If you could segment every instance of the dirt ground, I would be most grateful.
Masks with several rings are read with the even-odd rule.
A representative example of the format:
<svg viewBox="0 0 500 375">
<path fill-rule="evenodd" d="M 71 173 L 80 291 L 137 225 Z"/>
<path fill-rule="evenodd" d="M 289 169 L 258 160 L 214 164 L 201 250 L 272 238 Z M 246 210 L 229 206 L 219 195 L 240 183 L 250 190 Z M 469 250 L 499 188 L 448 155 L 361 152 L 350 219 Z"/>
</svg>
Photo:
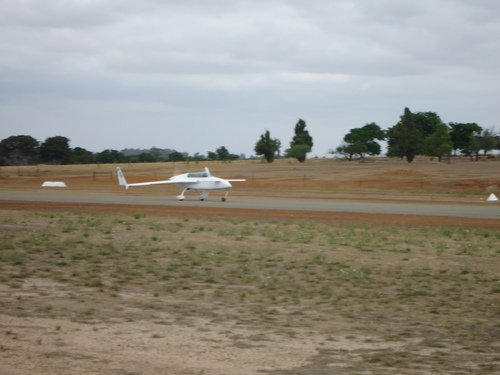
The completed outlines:
<svg viewBox="0 0 500 375">
<path fill-rule="evenodd" d="M 426 216 L 418 215 L 402 215 L 357 213 L 279 210 L 235 209 L 197 207 L 177 207 L 173 206 L 168 208 L 145 205 L 101 204 L 81 204 L 45 202 L 5 201 L 0 201 L 0 209 L 11 210 L 38 211 L 69 211 L 93 213 L 117 213 L 132 214 L 136 212 L 161 216 L 193 216 L 232 217 L 262 219 L 284 219 L 311 220 L 332 223 L 348 223 L 378 225 L 389 225 L 425 226 L 481 228 L 495 230 L 500 228 L 500 220 L 490 219 L 481 219 L 457 217 Z"/>
<path fill-rule="evenodd" d="M 76 287 L 55 277 L 34 275 L 0 283 L 0 299 L 7 304 L 0 311 L 0 375 L 51 374 L 203 374 L 207 375 L 242 374 L 304 375 L 397 373 L 412 374 L 446 373 L 451 374 L 493 374 L 500 370 L 500 329 L 497 324 L 488 328 L 488 339 L 475 348 L 473 357 L 458 337 L 441 344 L 421 345 L 421 339 L 411 334 L 390 340 L 377 329 L 377 322 L 383 320 L 388 327 L 390 318 L 371 311 L 361 319 L 359 324 L 373 325 L 372 329 L 356 329 L 356 317 L 350 316 L 370 307 L 356 305 L 350 315 L 348 305 L 339 316 L 334 311 L 327 330 L 321 333 L 324 316 L 319 317 L 313 328 L 304 318 L 301 325 L 293 322 L 294 312 L 276 309 L 268 318 L 290 314 L 290 323 L 282 322 L 278 330 L 267 324 L 246 324 L 239 314 L 237 305 L 226 308 L 227 319 L 201 316 L 189 309 L 208 308 L 221 309 L 216 302 L 201 298 L 198 305 L 184 306 L 185 300 L 177 295 L 157 294 L 144 285 L 116 292 L 123 303 L 111 302 L 117 299 L 86 285 Z M 405 200 L 469 202 L 500 188 L 499 161 L 473 164 L 466 160 L 451 165 L 422 161 L 410 166 L 397 162 L 378 161 L 353 164 L 338 161 L 318 160 L 305 165 L 283 160 L 271 166 L 259 163 L 210 164 L 213 173 L 222 177 L 246 178 L 248 183 L 234 189 L 233 195 L 307 197 L 316 198 L 343 197 L 369 199 L 400 199 Z M 29 225 L 18 222 L 9 223 L 8 218 L 26 212 L 122 215 L 129 218 L 138 212 L 150 218 L 204 218 L 211 216 L 222 220 L 315 222 L 332 226 L 359 225 L 409 228 L 434 227 L 461 230 L 483 229 L 490 231 L 500 231 L 498 220 L 414 216 L 266 210 L 235 210 L 188 207 L 166 209 L 149 206 L 1 201 L 0 208 L 5 223 L 0 226 L 0 240 L 7 241 L 18 233 L 32 230 Z M 112 166 L 91 167 L 42 167 L 19 169 L 1 168 L 0 189 L 36 190 L 42 180 L 64 179 L 81 191 L 110 192 L 116 189 Z M 159 178 L 166 166 L 150 165 L 124 167 L 131 181 Z M 78 316 L 66 316 L 54 313 L 53 309 L 65 310 L 70 300 L 80 301 Z M 488 275 L 493 275 L 499 257 L 488 258 L 484 254 L 481 259 Z M 422 332 L 426 332 L 424 321 L 430 325 L 425 337 L 434 337 L 431 326 L 432 314 L 424 320 L 411 322 Z M 179 307 L 177 312 L 153 307 L 160 297 L 162 304 Z M 194 170 L 201 166 L 168 166 L 173 172 L 180 168 Z M 499 316 L 498 307 L 490 307 L 489 317 Z M 401 324 L 401 315 L 393 317 L 395 325 Z M 0 270 L 0 276 L 10 268 L 4 264 Z M 461 267 L 462 258 L 456 258 L 456 268 Z M 355 261 L 346 249 L 346 260 Z M 307 312 L 315 320 L 314 308 Z M 147 306 L 147 315 L 140 311 L 142 306 Z M 30 301 L 37 301 L 38 307 L 30 306 Z M 482 329 L 478 324 L 470 330 Z M 43 305 L 44 297 L 51 303 Z M 413 308 L 411 304 L 400 309 Z"/>
</svg>

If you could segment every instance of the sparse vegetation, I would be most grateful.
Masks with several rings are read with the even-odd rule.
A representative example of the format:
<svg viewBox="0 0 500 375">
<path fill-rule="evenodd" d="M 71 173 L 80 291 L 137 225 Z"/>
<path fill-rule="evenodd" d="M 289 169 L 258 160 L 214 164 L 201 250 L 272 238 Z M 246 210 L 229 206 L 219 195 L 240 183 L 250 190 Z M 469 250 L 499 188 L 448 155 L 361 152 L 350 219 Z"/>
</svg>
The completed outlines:
<svg viewBox="0 0 500 375">
<path fill-rule="evenodd" d="M 177 319 L 198 318 L 214 322 L 231 320 L 235 325 L 263 329 L 273 334 L 294 337 L 300 332 L 325 338 L 320 363 L 333 363 L 339 353 L 326 348 L 338 337 L 351 340 L 370 337 L 367 347 L 377 348 L 372 342 L 393 342 L 393 349 L 364 349 L 356 356 L 350 352 L 344 361 L 351 373 L 361 373 L 369 366 L 371 373 L 463 373 L 476 368 L 487 368 L 492 373 L 498 370 L 498 346 L 500 291 L 499 231 L 461 228 L 399 227 L 322 223 L 303 220 L 270 220 L 254 221 L 237 219 L 161 217 L 141 214 L 127 215 L 64 213 L 34 213 L 2 211 L 0 215 L 0 282 L 6 286 L 0 294 L 0 314 L 16 316 L 21 311 L 24 316 L 59 318 L 87 322 L 155 320 L 162 314 Z M 238 338 L 238 345 L 251 345 L 252 339 Z M 160 341 L 164 335 L 156 332 L 149 336 Z"/>
</svg>

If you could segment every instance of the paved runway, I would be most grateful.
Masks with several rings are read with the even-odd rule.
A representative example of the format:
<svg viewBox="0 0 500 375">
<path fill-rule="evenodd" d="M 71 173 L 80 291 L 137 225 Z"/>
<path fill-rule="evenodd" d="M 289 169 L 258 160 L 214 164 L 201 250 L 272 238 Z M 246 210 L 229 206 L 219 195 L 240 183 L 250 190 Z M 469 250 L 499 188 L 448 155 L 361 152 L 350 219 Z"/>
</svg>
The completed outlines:
<svg viewBox="0 0 500 375">
<path fill-rule="evenodd" d="M 215 196 L 204 202 L 197 201 L 195 196 L 188 197 L 186 201 L 180 202 L 170 195 L 142 195 L 121 193 L 119 194 L 85 193 L 51 190 L 42 190 L 38 192 L 16 191 L 0 191 L 0 200 L 19 201 L 64 202 L 108 204 L 128 204 L 166 206 L 212 207 L 233 209 L 262 209 L 327 212 L 335 212 L 408 215 L 459 217 L 481 219 L 500 219 L 500 203 L 457 204 L 443 203 L 393 202 L 354 200 L 270 198 L 254 198 L 233 196 L 226 202 L 220 202 L 219 198 Z"/>
</svg>

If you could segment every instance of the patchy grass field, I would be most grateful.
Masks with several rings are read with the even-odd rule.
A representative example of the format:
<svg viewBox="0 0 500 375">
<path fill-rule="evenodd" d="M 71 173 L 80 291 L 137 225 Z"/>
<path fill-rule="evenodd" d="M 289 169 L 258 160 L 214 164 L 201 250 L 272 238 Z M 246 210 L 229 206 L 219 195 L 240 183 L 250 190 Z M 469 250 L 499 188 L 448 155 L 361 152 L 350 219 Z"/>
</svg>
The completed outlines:
<svg viewBox="0 0 500 375">
<path fill-rule="evenodd" d="M 500 230 L 333 224 L 304 220 L 150 216 L 139 212 L 129 215 L 78 213 L 25 212 L 0 210 L 0 374 L 65 374 L 88 373 L 111 374 L 313 374 L 494 374 L 500 371 Z"/>
</svg>

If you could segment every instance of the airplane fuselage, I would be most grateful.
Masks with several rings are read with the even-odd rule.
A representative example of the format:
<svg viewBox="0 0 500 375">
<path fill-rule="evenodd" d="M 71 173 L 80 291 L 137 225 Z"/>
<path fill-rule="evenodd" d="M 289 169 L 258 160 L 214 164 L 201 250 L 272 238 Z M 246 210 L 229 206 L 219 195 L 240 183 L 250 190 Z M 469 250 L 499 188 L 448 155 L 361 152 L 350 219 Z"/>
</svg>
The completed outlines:
<svg viewBox="0 0 500 375">
<path fill-rule="evenodd" d="M 226 180 L 216 177 L 211 176 L 209 177 L 188 177 L 189 173 L 184 175 L 176 176 L 171 178 L 171 181 L 181 188 L 191 190 L 215 190 L 228 189 L 232 187 L 231 183 Z M 176 182 L 177 179 L 180 182 Z"/>
</svg>

